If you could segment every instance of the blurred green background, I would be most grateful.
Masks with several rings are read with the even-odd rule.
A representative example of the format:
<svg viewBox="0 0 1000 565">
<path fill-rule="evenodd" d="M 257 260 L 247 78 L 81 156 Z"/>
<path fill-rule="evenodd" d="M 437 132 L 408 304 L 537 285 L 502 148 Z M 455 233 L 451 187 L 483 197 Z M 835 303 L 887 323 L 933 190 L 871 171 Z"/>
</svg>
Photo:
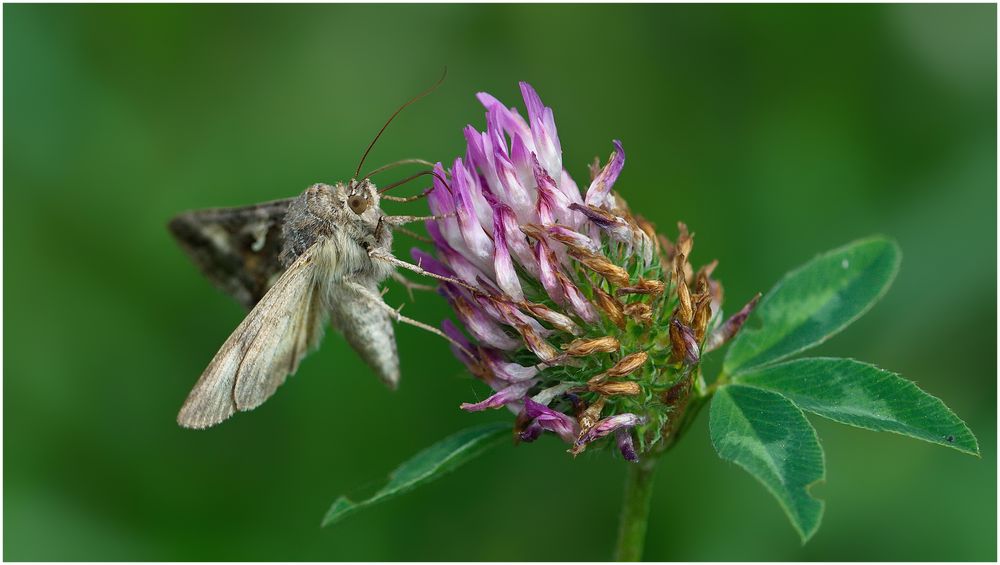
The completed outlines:
<svg viewBox="0 0 1000 565">
<path fill-rule="evenodd" d="M 972 428 L 982 444 L 982 460 L 897 436 L 851 429 L 815 419 L 828 461 L 824 526 L 804 548 L 773 498 L 743 470 L 718 460 L 708 440 L 706 415 L 659 469 L 646 558 L 665 560 L 996 560 L 996 6 L 694 6 L 56 6 L 4 5 L 4 493 L 3 558 L 12 560 L 604 560 L 612 554 L 624 464 L 608 457 L 569 457 L 556 439 L 498 449 L 435 484 L 322 531 L 317 525 L 333 498 L 376 481 L 417 450 L 466 425 L 510 418 L 508 413 L 464 414 L 457 405 L 481 394 L 438 338 L 404 326 L 397 331 L 404 374 L 401 390 L 390 394 L 334 334 L 267 405 L 206 432 L 180 430 L 175 413 L 209 359 L 244 313 L 202 279 L 164 230 L 169 216 L 186 209 L 245 204 L 297 194 L 311 183 L 349 178 L 363 149 L 394 108 L 450 69 L 444 87 L 399 116 L 369 158 L 371 166 L 406 157 L 446 160 L 465 152 L 461 127 L 485 122 L 474 93 L 482 89 L 521 107 L 516 81 L 529 80 L 555 112 L 567 167 L 582 182 L 590 159 L 610 153 L 612 138 L 622 138 L 629 160 L 616 189 L 669 234 L 679 218 L 697 232 L 694 261 L 718 260 L 730 310 L 818 252 L 879 231 L 899 239 L 905 258 L 896 286 L 872 312 L 817 352 L 863 359 L 900 372 L 947 402 Z M 425 294 L 405 308 L 410 317 L 435 322 L 448 313 L 442 300 Z M 400 236 L 395 250 L 402 255 L 413 242 Z M 387 298 L 398 304 L 406 295 L 395 286 Z M 389 205 L 389 210 L 423 210 L 423 205 Z"/>
</svg>

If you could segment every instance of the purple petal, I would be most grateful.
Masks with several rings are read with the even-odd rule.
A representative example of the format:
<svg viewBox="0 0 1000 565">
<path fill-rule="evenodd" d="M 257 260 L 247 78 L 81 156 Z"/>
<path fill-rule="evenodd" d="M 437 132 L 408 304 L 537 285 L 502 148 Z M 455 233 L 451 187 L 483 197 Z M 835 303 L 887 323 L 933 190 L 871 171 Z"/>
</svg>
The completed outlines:
<svg viewBox="0 0 1000 565">
<path fill-rule="evenodd" d="M 468 165 L 477 167 L 486 180 L 487 185 L 492 191 L 500 190 L 500 185 L 493 157 L 493 150 L 491 145 L 487 146 L 488 141 L 485 135 L 480 133 L 473 126 L 469 125 L 463 130 L 467 143 Z"/>
<path fill-rule="evenodd" d="M 595 225 L 602 230 L 608 233 L 612 240 L 623 242 L 630 243 L 633 235 L 632 230 L 628 223 L 624 219 L 607 212 L 603 213 L 588 206 L 573 203 L 568 206 L 572 209 L 581 213 Z"/>
<path fill-rule="evenodd" d="M 593 253 L 599 253 L 601 249 L 591 238 L 563 225 L 557 224 L 545 228 L 547 233 L 554 239 L 566 245 L 568 245 Z"/>
<path fill-rule="evenodd" d="M 512 137 L 521 137 L 531 140 L 531 131 L 528 125 L 520 115 L 513 109 L 507 107 L 491 95 L 484 92 L 479 92 L 476 96 L 486 109 L 489 110 L 495 106 L 500 107 L 500 122 L 505 131 Z"/>
<path fill-rule="evenodd" d="M 542 337 L 550 337 L 554 332 L 545 328 L 534 318 L 526 314 L 519 309 L 507 303 L 496 302 L 495 303 L 500 314 L 508 324 L 515 327 L 519 324 L 527 325 L 533 332 Z"/>
<path fill-rule="evenodd" d="M 442 286 L 442 291 L 451 304 L 453 309 L 460 318 L 466 328 L 479 342 L 498 349 L 510 351 L 520 348 L 521 342 L 507 334 L 497 322 L 492 319 L 480 308 L 468 300 L 452 285 L 447 284 Z"/>
<path fill-rule="evenodd" d="M 533 156 L 533 168 L 538 190 L 537 210 L 540 223 L 544 226 L 552 225 L 558 222 L 565 222 L 570 216 L 569 202 L 565 195 L 559 190 L 551 176 L 541 167 L 537 158 Z"/>
<path fill-rule="evenodd" d="M 570 176 L 567 171 L 563 170 L 559 179 L 558 186 L 561 191 L 565 194 L 569 203 L 571 211 L 567 219 L 567 224 L 574 229 L 579 230 L 587 218 L 581 213 L 573 209 L 572 204 L 583 205 L 583 199 L 580 191 L 576 183 Z"/>
<path fill-rule="evenodd" d="M 565 276 L 559 276 L 560 282 L 564 294 L 569 301 L 572 308 L 584 321 L 591 324 L 595 324 L 599 322 L 599 317 L 594 307 L 590 302 L 574 284 Z"/>
<path fill-rule="evenodd" d="M 454 211 L 454 205 L 452 201 L 450 190 L 446 186 L 441 179 L 446 178 L 446 173 L 441 163 L 439 162 L 433 166 L 433 188 L 428 197 L 429 206 L 432 212 L 436 214 L 446 214 Z"/>
<path fill-rule="evenodd" d="M 625 428 L 621 428 L 615 431 L 616 437 L 617 445 L 624 459 L 631 462 L 638 462 L 639 458 L 636 452 L 633 441 L 631 430 Z"/>
<path fill-rule="evenodd" d="M 452 339 L 462 345 L 466 351 L 474 351 L 475 347 L 471 343 L 465 336 L 450 320 L 447 319 L 442 322 L 442 331 Z M 452 343 L 451 348 L 455 356 L 467 366 L 471 369 L 477 364 L 476 360 L 471 357 Z"/>
<path fill-rule="evenodd" d="M 492 224 L 493 220 L 492 207 L 486 197 L 490 192 L 489 186 L 485 183 L 482 175 L 478 173 L 475 167 L 472 163 L 467 161 L 466 170 L 468 176 L 471 199 L 476 215 L 484 230 L 487 234 L 492 231 Z"/>
<path fill-rule="evenodd" d="M 460 404 L 461 409 L 472 412 L 500 408 L 510 403 L 518 401 L 525 398 L 526 392 L 537 383 L 537 379 L 525 382 L 512 384 L 508 386 L 484 400 L 473 404 L 467 403 Z"/>
<path fill-rule="evenodd" d="M 435 244 L 439 255 L 448 268 L 450 268 L 458 278 L 472 285 L 479 285 L 478 281 L 485 276 L 481 270 L 453 248 L 444 238 L 436 223 L 429 220 L 426 224 L 426 228 Z"/>
<path fill-rule="evenodd" d="M 500 187 L 496 192 L 497 199 L 510 207 L 522 218 L 532 217 L 534 211 L 534 197 L 533 184 L 529 185 L 523 184 L 515 166 L 508 157 L 495 152 L 494 157 Z"/>
<path fill-rule="evenodd" d="M 522 301 L 524 296 L 520 281 L 516 272 L 508 249 L 506 231 L 506 227 L 502 222 L 502 215 L 497 215 L 493 229 L 494 251 L 494 267 L 496 275 L 496 282 L 505 293 L 516 301 Z"/>
<path fill-rule="evenodd" d="M 540 271 L 539 263 L 520 228 L 513 211 L 506 205 L 499 203 L 494 208 L 494 217 L 495 225 L 502 226 L 505 237 L 505 242 L 522 267 L 526 269 L 533 277 L 538 278 Z"/>
<path fill-rule="evenodd" d="M 460 158 L 455 161 L 452 171 L 453 188 L 458 219 L 465 245 L 464 249 L 458 249 L 462 252 L 468 251 L 470 257 L 481 263 L 487 263 L 491 261 L 493 252 L 492 242 L 479 219 L 473 199 L 473 178 Z"/>
<path fill-rule="evenodd" d="M 573 388 L 573 384 L 568 382 L 563 382 L 561 383 L 547 388 L 540 391 L 540 392 L 533 396 L 532 400 L 546 406 L 554 399 L 567 393 L 569 389 Z M 573 395 L 567 395 L 573 400 L 577 396 Z M 574 411 L 578 408 L 574 400 Z"/>
<path fill-rule="evenodd" d="M 585 445 L 609 434 L 621 428 L 630 428 L 645 422 L 644 418 L 631 413 L 624 413 L 606 418 L 599 421 L 576 441 L 576 445 Z"/>
<path fill-rule="evenodd" d="M 518 220 L 526 223 L 538 222 L 533 208 L 536 192 L 536 182 L 533 163 L 534 159 L 532 149 L 527 146 L 522 138 L 516 136 L 512 141 L 510 161 L 519 184 L 523 187 L 531 204 L 531 208 L 523 212 L 517 206 L 513 207 L 518 213 Z"/>
<path fill-rule="evenodd" d="M 528 112 L 529 121 L 536 152 L 548 174 L 553 177 L 559 177 L 562 169 L 561 148 L 557 134 L 552 109 L 544 106 L 536 91 L 527 82 L 519 82 L 520 87 Z"/>
<path fill-rule="evenodd" d="M 706 353 L 720 347 L 737 334 L 750 314 L 756 306 L 762 295 L 758 294 L 739 311 L 727 320 L 709 336 L 705 343 L 704 349 Z"/>
<path fill-rule="evenodd" d="M 527 367 L 519 364 L 506 361 L 501 353 L 495 350 L 487 349 L 483 349 L 483 357 L 487 365 L 496 377 L 510 383 L 523 382 L 533 378 L 538 374 L 539 370 L 537 366 Z"/>
<path fill-rule="evenodd" d="M 519 433 L 519 439 L 524 442 L 529 443 L 535 441 L 541 434 L 544 431 L 541 425 L 537 421 L 533 421 Z"/>
<path fill-rule="evenodd" d="M 614 207 L 613 199 L 610 194 L 611 190 L 621 171 L 624 165 L 625 157 L 624 151 L 620 141 L 614 139 L 615 152 L 610 160 L 593 181 L 588 189 L 585 200 L 586 205 L 587 204 L 610 209 Z"/>
<path fill-rule="evenodd" d="M 504 107 L 497 105 L 488 109 L 487 114 L 487 129 L 482 135 L 484 147 L 486 151 L 486 158 L 494 158 L 495 154 L 505 157 L 509 157 L 507 149 L 507 142 L 503 132 L 503 119 Z"/>
<path fill-rule="evenodd" d="M 500 323 L 508 325 L 512 325 L 509 316 L 503 310 L 505 303 L 497 301 L 485 296 L 477 295 L 471 298 L 475 301 L 479 308 L 481 309 L 494 320 Z M 489 290 L 490 295 L 499 294 L 499 291 Z"/>
<path fill-rule="evenodd" d="M 692 329 L 676 319 L 672 319 L 671 324 L 678 332 L 684 344 L 684 363 L 690 365 L 694 365 L 698 363 L 700 359 L 700 353 L 699 346 L 696 340 Z"/>
<path fill-rule="evenodd" d="M 411 249 L 411 256 L 417 265 L 430 272 L 442 276 L 453 277 L 454 273 L 430 254 L 421 249 L 415 247 Z"/>
<path fill-rule="evenodd" d="M 551 363 L 555 362 L 559 354 L 557 350 L 544 340 L 540 333 L 527 324 L 521 323 L 515 326 L 522 336 L 525 346 L 538 358 L 542 361 Z"/>
<path fill-rule="evenodd" d="M 577 422 L 572 418 L 560 412 L 551 409 L 541 404 L 534 401 L 530 398 L 524 398 L 525 405 L 524 410 L 526 417 L 534 419 L 534 423 L 543 429 L 558 434 L 564 441 L 571 442 L 575 439 L 579 430 Z"/>
<path fill-rule="evenodd" d="M 563 289 L 557 277 L 556 272 L 559 267 L 557 258 L 543 239 L 536 242 L 535 252 L 535 256 L 539 264 L 539 276 L 544 288 L 551 299 L 556 303 L 561 305 L 565 303 L 565 297 Z"/>
<path fill-rule="evenodd" d="M 584 332 L 572 319 L 565 315 L 540 304 L 529 304 L 525 307 L 537 318 L 545 321 L 552 325 L 561 331 L 575 335 L 580 335 Z"/>
<path fill-rule="evenodd" d="M 446 240 L 453 246 L 464 247 L 464 241 L 461 234 L 461 229 L 455 214 L 456 208 L 452 192 L 440 179 L 445 178 L 446 173 L 439 162 L 434 168 L 433 189 L 428 196 L 430 209 L 433 214 L 447 217 L 437 222 Z"/>
</svg>

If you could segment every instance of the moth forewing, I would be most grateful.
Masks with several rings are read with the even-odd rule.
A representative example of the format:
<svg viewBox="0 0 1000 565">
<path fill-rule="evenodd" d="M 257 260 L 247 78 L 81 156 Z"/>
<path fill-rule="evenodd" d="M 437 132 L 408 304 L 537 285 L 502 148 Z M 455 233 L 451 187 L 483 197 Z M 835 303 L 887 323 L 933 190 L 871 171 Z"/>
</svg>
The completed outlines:
<svg viewBox="0 0 1000 565">
<path fill-rule="evenodd" d="M 180 410 L 177 421 L 182 427 L 201 428 L 213 426 L 225 420 L 237 410 L 244 411 L 255 408 L 265 401 L 288 376 L 295 371 L 301 358 L 319 342 L 327 316 L 321 294 L 326 291 L 323 279 L 334 266 L 334 252 L 328 240 L 319 240 L 294 261 L 224 343 L 197 382 Z"/>
</svg>

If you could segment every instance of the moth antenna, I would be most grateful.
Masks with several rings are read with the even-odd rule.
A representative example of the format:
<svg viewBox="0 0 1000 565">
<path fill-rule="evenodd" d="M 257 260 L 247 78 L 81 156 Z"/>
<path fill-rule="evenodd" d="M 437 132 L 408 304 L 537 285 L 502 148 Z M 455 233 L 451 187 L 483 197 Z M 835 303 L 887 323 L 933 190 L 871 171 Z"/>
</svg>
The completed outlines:
<svg viewBox="0 0 1000 565">
<path fill-rule="evenodd" d="M 404 179 L 391 184 L 379 190 L 379 194 L 385 193 L 386 191 L 404 184 L 422 176 L 433 176 L 443 184 L 450 193 L 451 189 L 445 178 L 433 170 L 427 170 L 425 171 L 421 171 L 410 176 Z"/>
<path fill-rule="evenodd" d="M 429 167 L 433 167 L 434 163 L 422 159 L 414 158 L 409 159 L 405 159 L 393 162 L 382 166 L 370 172 L 366 173 L 363 178 L 369 178 L 374 175 L 399 166 L 410 164 L 418 164 Z"/>
<path fill-rule="evenodd" d="M 442 75 L 436 83 L 428 89 L 422 92 L 399 107 L 389 118 L 376 135 L 365 151 L 354 174 L 354 179 L 359 174 L 365 160 L 370 151 L 391 122 L 403 109 L 437 89 L 443 82 L 447 75 L 447 67 L 445 67 Z"/>
</svg>

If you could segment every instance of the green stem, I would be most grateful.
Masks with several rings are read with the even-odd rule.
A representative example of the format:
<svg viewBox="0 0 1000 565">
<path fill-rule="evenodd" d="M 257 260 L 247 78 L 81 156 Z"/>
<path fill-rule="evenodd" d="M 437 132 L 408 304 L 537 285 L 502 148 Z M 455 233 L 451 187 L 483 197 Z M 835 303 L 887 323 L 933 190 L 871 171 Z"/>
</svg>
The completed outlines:
<svg viewBox="0 0 1000 565">
<path fill-rule="evenodd" d="M 646 533 L 657 458 L 654 454 L 649 454 L 638 463 L 629 466 L 625 486 L 624 498 L 621 512 L 619 534 L 615 554 L 615 561 L 641 561 Z"/>
</svg>

